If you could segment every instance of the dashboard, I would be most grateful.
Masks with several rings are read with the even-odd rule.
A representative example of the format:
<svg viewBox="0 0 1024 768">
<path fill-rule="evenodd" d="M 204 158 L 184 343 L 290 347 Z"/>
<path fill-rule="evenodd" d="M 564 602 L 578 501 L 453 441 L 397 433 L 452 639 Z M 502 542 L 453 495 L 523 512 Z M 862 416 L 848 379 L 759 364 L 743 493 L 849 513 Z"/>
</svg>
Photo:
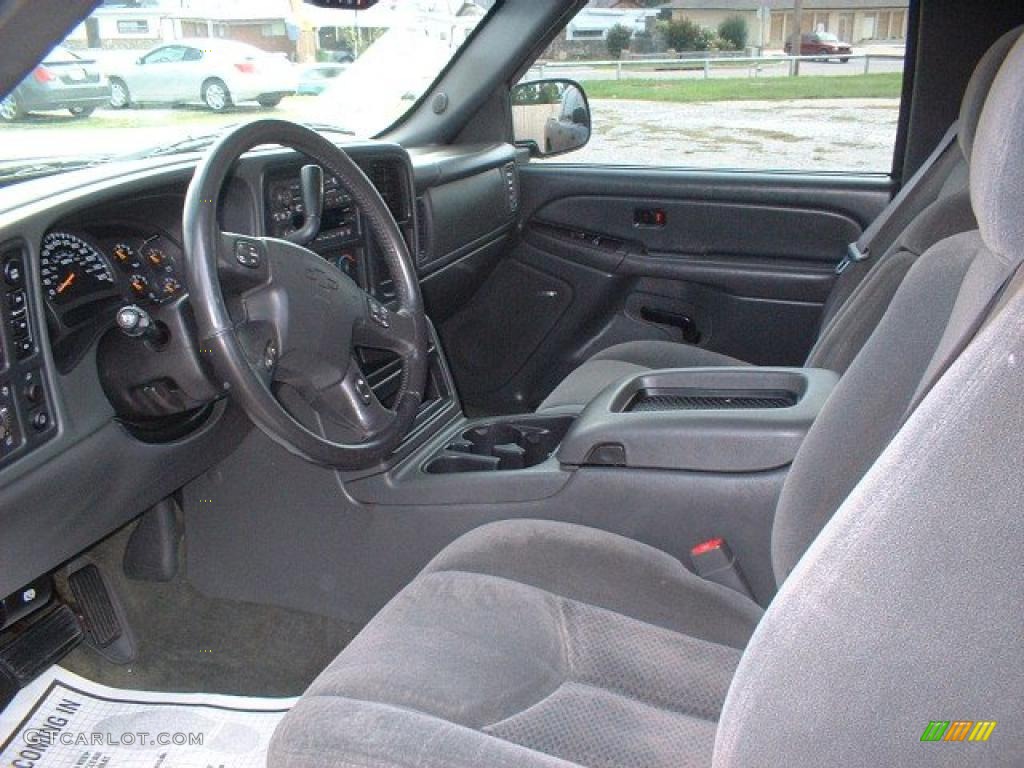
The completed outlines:
<svg viewBox="0 0 1024 768">
<path fill-rule="evenodd" d="M 31 582 L 229 457 L 253 427 L 208 371 L 192 331 L 182 217 L 186 192 L 196 166 L 195 158 L 171 157 L 125 162 L 115 170 L 99 166 L 0 188 L 0 561 L 0 597 Z M 515 157 L 511 145 L 488 145 L 477 154 L 427 151 L 413 157 L 399 145 L 369 141 L 346 144 L 344 148 L 377 187 L 417 260 L 428 308 L 433 294 L 449 305 L 478 271 L 469 261 L 511 234 L 516 220 L 502 171 Z M 306 159 L 288 150 L 264 149 L 243 156 L 221 194 L 219 216 L 223 231 L 282 238 L 305 223 L 298 178 Z M 318 236 L 306 246 L 338 267 L 384 303 L 395 298 L 394 285 L 359 209 L 329 175 L 325 180 L 324 211 Z M 453 382 L 436 337 L 432 338 L 427 394 L 416 426 L 390 462 L 398 461 L 460 413 Z M 401 365 L 386 353 L 362 349 L 361 362 L 368 383 L 384 404 L 400 382 Z M 166 345 L 130 338 L 115 326 L 117 311 L 128 304 L 137 304 L 168 329 Z"/>
</svg>

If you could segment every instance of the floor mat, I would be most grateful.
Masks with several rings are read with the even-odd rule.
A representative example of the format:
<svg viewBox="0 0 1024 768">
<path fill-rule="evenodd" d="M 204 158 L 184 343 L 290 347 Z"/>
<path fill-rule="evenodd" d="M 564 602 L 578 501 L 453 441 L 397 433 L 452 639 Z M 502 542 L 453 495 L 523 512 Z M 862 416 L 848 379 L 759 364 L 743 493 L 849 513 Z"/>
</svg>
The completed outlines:
<svg viewBox="0 0 1024 768">
<path fill-rule="evenodd" d="M 63 660 L 62 666 L 90 680 L 121 688 L 167 691 L 212 691 L 247 696 L 293 696 L 300 695 L 356 634 L 360 627 L 331 618 L 277 607 L 210 598 L 198 592 L 180 577 L 169 583 L 138 582 L 126 578 L 120 565 L 131 526 L 87 552 L 89 560 L 99 565 L 120 596 L 137 640 L 138 656 L 130 665 L 114 665 L 84 645 Z"/>
<path fill-rule="evenodd" d="M 26 688 L 0 714 L 0 765 L 30 765 L 34 768 L 211 768 L 264 768 L 268 743 L 277 724 L 296 699 L 275 699 L 207 694 L 160 693 L 114 688 L 96 684 L 59 667 L 54 667 Z"/>
</svg>

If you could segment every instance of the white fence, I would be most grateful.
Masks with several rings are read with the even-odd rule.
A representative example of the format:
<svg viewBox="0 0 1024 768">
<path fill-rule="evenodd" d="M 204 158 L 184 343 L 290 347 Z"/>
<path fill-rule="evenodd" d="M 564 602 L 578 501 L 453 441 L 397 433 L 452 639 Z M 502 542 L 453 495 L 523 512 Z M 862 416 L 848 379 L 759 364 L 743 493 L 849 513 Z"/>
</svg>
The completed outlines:
<svg viewBox="0 0 1024 768">
<path fill-rule="evenodd" d="M 614 71 L 615 80 L 654 74 L 662 77 L 671 72 L 690 73 L 702 72 L 705 80 L 711 78 L 713 69 L 733 71 L 746 71 L 748 77 L 759 77 L 767 67 L 775 68 L 786 67 L 788 76 L 798 76 L 800 68 L 798 62 L 818 62 L 838 60 L 842 63 L 861 62 L 860 67 L 852 72 L 846 71 L 834 74 L 870 74 L 872 62 L 885 61 L 904 62 L 904 55 L 895 54 L 852 54 L 826 57 L 818 56 L 790 56 L 786 55 L 747 57 L 741 56 L 694 58 L 633 59 L 592 61 L 540 61 L 530 68 L 525 79 L 541 79 L 558 76 L 559 72 Z"/>
</svg>

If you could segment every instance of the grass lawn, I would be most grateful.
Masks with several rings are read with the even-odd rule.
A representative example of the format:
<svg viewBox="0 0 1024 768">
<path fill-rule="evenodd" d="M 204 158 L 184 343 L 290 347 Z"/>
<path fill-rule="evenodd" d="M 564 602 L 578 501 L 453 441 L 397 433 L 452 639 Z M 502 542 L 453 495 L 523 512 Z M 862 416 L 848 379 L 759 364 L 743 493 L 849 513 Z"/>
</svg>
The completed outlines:
<svg viewBox="0 0 1024 768">
<path fill-rule="evenodd" d="M 749 78 L 666 80 L 638 79 L 588 81 L 581 83 L 590 99 L 615 99 L 670 102 L 691 102 L 863 98 L 900 98 L 903 77 L 900 72 L 864 75 Z"/>
</svg>

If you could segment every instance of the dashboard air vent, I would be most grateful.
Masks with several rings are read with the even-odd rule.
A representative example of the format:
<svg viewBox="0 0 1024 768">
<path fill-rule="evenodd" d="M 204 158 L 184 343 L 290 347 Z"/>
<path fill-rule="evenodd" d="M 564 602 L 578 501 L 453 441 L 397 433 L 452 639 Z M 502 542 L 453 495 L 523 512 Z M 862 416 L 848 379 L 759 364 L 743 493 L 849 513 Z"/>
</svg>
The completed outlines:
<svg viewBox="0 0 1024 768">
<path fill-rule="evenodd" d="M 416 221 L 417 243 L 417 265 L 421 267 L 427 264 L 431 260 L 430 237 L 430 228 L 429 213 L 425 199 L 421 197 L 416 199 Z"/>
<path fill-rule="evenodd" d="M 367 175 L 376 188 L 397 222 L 404 222 L 409 214 L 405 209 L 402 180 L 399 167 L 394 162 L 383 160 L 375 160 L 367 170 Z"/>
</svg>

